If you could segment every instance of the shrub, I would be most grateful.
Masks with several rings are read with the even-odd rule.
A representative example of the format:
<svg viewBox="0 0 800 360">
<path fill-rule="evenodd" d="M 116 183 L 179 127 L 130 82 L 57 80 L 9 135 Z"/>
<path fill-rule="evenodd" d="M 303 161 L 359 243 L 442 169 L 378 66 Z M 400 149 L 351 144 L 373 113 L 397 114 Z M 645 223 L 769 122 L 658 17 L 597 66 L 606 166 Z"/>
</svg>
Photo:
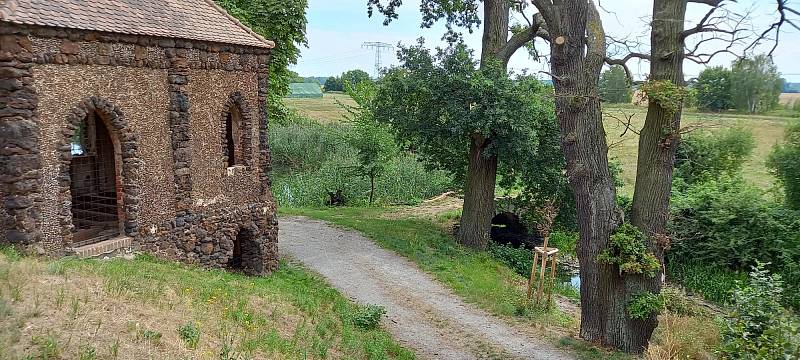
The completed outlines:
<svg viewBox="0 0 800 360">
<path fill-rule="evenodd" d="M 375 305 L 367 305 L 361 307 L 353 314 L 352 321 L 355 326 L 363 330 L 371 330 L 377 328 L 380 322 L 381 318 L 386 312 L 385 308 L 383 306 Z"/>
<path fill-rule="evenodd" d="M 786 201 L 789 206 L 795 209 L 800 209 L 800 121 L 795 121 L 786 129 L 785 143 L 776 145 L 770 155 L 767 163 L 785 189 L 786 195 Z M 795 101 L 795 104 L 800 103 L 800 101 Z"/>
<path fill-rule="evenodd" d="M 370 191 L 370 181 L 352 170 L 358 166 L 358 153 L 346 140 L 353 129 L 351 125 L 337 124 L 322 125 L 302 117 L 296 117 L 287 125 L 275 125 L 270 130 L 270 143 L 275 170 L 272 191 L 279 205 L 296 207 L 313 206 L 322 206 L 328 198 L 327 192 L 341 189 L 349 205 L 360 205 L 368 203 Z M 452 186 L 452 177 L 442 170 L 430 170 L 412 153 L 404 152 L 381 165 L 385 168 L 382 176 L 375 178 L 375 204 L 412 204 L 444 192 Z"/>
<path fill-rule="evenodd" d="M 770 269 L 783 275 L 785 281 L 795 287 L 800 286 L 800 214 L 764 198 L 760 190 L 749 184 L 739 177 L 724 177 L 718 180 L 712 180 L 689 187 L 686 191 L 676 193 L 672 200 L 670 231 L 673 236 L 672 246 L 668 254 L 671 263 L 701 264 L 739 271 L 747 269 L 759 262 L 772 262 Z M 800 292 L 787 295 L 787 303 L 800 309 Z"/>
<path fill-rule="evenodd" d="M 597 257 L 596 261 L 601 264 L 614 265 L 619 267 L 620 274 L 624 273 L 635 274 L 645 274 L 651 277 L 656 276 L 661 269 L 661 265 L 652 253 L 647 249 L 645 241 L 645 235 L 639 230 L 628 222 L 619 227 L 611 237 L 607 248 L 602 251 Z"/>
<path fill-rule="evenodd" d="M 523 247 L 519 248 L 514 248 L 513 246 L 505 244 L 500 244 L 490 241 L 487 249 L 490 255 L 504 264 L 520 275 L 526 277 L 530 276 L 533 259 L 532 251 Z"/>
<path fill-rule="evenodd" d="M 779 275 L 769 273 L 761 263 L 753 268 L 748 285 L 741 284 L 733 293 L 732 310 L 725 320 L 721 329 L 722 342 L 719 351 L 720 357 L 724 359 L 795 359 L 800 357 L 800 324 L 781 305 L 780 301 L 783 295 L 783 282 Z"/>
<path fill-rule="evenodd" d="M 670 280 L 680 283 L 686 288 L 702 295 L 705 299 L 719 303 L 727 302 L 738 281 L 746 280 L 746 274 L 742 272 L 733 271 L 724 266 L 703 264 L 689 260 L 690 261 L 667 261 L 666 271 Z"/>
<path fill-rule="evenodd" d="M 658 315 L 665 308 L 665 302 L 664 298 L 661 294 L 657 294 L 645 291 L 646 292 L 641 292 L 633 296 L 627 304 L 626 309 L 629 318 L 639 320 L 644 320 Z"/>
<path fill-rule="evenodd" d="M 704 131 L 692 133 L 683 137 L 679 143 L 675 160 L 675 177 L 680 182 L 691 184 L 719 177 L 725 174 L 729 175 L 738 173 L 755 148 L 755 138 L 751 131 L 738 126 L 711 132 Z"/>
<path fill-rule="evenodd" d="M 178 329 L 179 336 L 190 349 L 196 349 L 199 342 L 200 336 L 200 330 L 192 322 L 188 322 L 180 327 Z"/>
</svg>

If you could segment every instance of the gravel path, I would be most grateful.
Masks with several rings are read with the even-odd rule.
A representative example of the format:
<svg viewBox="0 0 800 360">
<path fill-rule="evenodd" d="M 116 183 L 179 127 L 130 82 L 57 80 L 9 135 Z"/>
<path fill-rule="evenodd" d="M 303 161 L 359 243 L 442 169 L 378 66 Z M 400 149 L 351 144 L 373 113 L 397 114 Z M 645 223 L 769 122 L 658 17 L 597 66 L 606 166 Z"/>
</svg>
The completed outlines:
<svg viewBox="0 0 800 360">
<path fill-rule="evenodd" d="M 300 217 L 280 218 L 279 248 L 281 253 L 302 262 L 308 267 L 324 276 L 330 284 L 357 302 L 383 305 L 388 313 L 382 324 L 398 342 L 415 351 L 420 358 L 437 359 L 484 359 L 489 358 L 556 359 L 568 359 L 572 358 L 541 339 L 531 338 L 502 320 L 492 316 L 461 300 L 445 287 L 404 258 L 375 244 L 357 232 L 334 228 L 323 222 Z"/>
</svg>

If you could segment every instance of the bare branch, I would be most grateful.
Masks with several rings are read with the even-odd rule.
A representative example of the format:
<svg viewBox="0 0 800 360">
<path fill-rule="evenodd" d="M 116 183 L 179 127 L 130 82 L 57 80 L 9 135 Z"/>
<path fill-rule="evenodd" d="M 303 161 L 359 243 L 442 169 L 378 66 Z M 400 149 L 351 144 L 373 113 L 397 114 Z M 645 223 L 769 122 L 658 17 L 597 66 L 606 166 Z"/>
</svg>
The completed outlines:
<svg viewBox="0 0 800 360">
<path fill-rule="evenodd" d="M 778 45 L 778 42 L 782 26 L 786 24 L 796 29 L 800 30 L 797 24 L 786 16 L 787 12 L 797 15 L 800 15 L 799 11 L 787 7 L 788 0 L 776 0 L 777 4 L 777 10 L 780 16 L 778 20 L 765 30 L 749 45 L 744 50 L 745 54 L 748 51 L 753 49 L 760 44 L 763 40 L 768 39 L 770 34 L 774 31 L 775 35 L 773 41 L 773 45 L 771 49 L 768 53 L 768 56 L 772 56 Z"/>
</svg>

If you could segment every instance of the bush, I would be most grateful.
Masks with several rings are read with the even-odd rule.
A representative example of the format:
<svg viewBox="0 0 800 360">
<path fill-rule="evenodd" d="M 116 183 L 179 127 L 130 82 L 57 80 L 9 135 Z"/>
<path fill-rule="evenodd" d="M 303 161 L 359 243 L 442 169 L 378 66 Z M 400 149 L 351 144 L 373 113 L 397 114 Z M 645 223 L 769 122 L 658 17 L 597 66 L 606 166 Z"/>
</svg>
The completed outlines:
<svg viewBox="0 0 800 360">
<path fill-rule="evenodd" d="M 735 174 L 741 171 L 742 166 L 750 156 L 755 148 L 755 138 L 751 131 L 738 126 L 713 132 L 695 132 L 683 137 L 679 143 L 675 160 L 675 178 L 679 188 L 681 183 L 691 184 L 703 181 L 707 179 L 713 179 L 725 174 Z"/>
<path fill-rule="evenodd" d="M 531 268 L 533 261 L 533 256 L 532 251 L 523 247 L 519 248 L 514 248 L 513 246 L 505 244 L 500 244 L 490 241 L 487 249 L 490 255 L 504 264 L 523 277 L 529 277 L 531 272 Z"/>
<path fill-rule="evenodd" d="M 712 180 L 692 186 L 682 192 L 676 192 L 672 200 L 670 231 L 673 236 L 672 246 L 668 254 L 670 262 L 681 264 L 695 264 L 739 271 L 745 270 L 759 262 L 772 262 L 769 269 L 782 274 L 787 283 L 796 289 L 800 284 L 800 214 L 764 198 L 760 190 L 749 184 L 739 177 L 723 177 L 718 180 Z M 787 297 L 787 303 L 800 309 L 800 293 L 795 292 Z"/>
<path fill-rule="evenodd" d="M 685 261 L 667 261 L 666 273 L 669 279 L 679 283 L 686 288 L 702 295 L 706 299 L 718 303 L 724 303 L 729 300 L 732 292 L 736 287 L 737 281 L 746 280 L 746 273 L 734 271 L 725 267 L 703 264 L 689 260 Z M 670 255 L 671 258 L 676 256 Z"/>
<path fill-rule="evenodd" d="M 786 201 L 788 205 L 794 209 L 800 209 L 800 121 L 795 121 L 786 129 L 785 143 L 776 145 L 769 157 L 768 164 L 784 188 L 786 193 Z M 800 101 L 795 101 L 795 104 L 800 103 Z"/>
<path fill-rule="evenodd" d="M 188 322 L 177 329 L 180 337 L 184 342 L 189 349 L 196 349 L 199 342 L 200 336 L 200 330 L 192 322 Z"/>
<path fill-rule="evenodd" d="M 357 310 L 353 315 L 352 320 L 355 326 L 363 330 L 372 330 L 378 327 L 380 323 L 381 317 L 387 312 L 383 306 L 375 305 L 366 305 Z"/>
<path fill-rule="evenodd" d="M 800 355 L 800 324 L 780 305 L 784 289 L 780 275 L 770 275 L 761 263 L 753 268 L 748 285 L 741 284 L 733 293 L 732 310 L 725 320 L 721 330 L 722 341 L 719 351 L 720 357 L 724 359 L 797 359 Z"/>
<path fill-rule="evenodd" d="M 641 292 L 633 296 L 626 306 L 626 311 L 630 319 L 643 320 L 659 315 L 665 306 L 665 299 L 661 294 L 657 294 L 645 291 L 646 292 Z"/>
<path fill-rule="evenodd" d="M 279 205 L 295 207 L 312 206 L 322 206 L 328 198 L 327 192 L 341 189 L 349 205 L 360 205 L 368 203 L 370 188 L 369 180 L 352 170 L 358 165 L 358 152 L 345 140 L 353 127 L 342 124 L 322 124 L 300 117 L 294 117 L 292 121 L 284 125 L 274 125 L 270 132 L 270 144 L 274 167 L 272 191 Z M 375 204 L 412 204 L 444 192 L 452 186 L 452 177 L 443 171 L 428 170 L 413 153 L 405 152 L 385 163 L 385 173 L 376 179 L 375 196 Z"/>
<path fill-rule="evenodd" d="M 607 248 L 601 251 L 595 261 L 600 264 L 613 265 L 618 266 L 620 274 L 624 273 L 635 274 L 644 274 L 648 276 L 653 277 L 657 275 L 661 268 L 661 264 L 647 248 L 644 234 L 638 229 L 629 223 L 625 223 L 620 226 L 615 233 L 611 235 Z"/>
</svg>

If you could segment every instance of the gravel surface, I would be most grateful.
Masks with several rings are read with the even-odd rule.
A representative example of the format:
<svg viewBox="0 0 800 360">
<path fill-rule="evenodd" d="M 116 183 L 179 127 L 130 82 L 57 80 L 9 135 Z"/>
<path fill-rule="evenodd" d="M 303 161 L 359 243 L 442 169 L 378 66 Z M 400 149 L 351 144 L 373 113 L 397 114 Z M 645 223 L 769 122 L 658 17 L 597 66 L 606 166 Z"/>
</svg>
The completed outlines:
<svg viewBox="0 0 800 360">
<path fill-rule="evenodd" d="M 383 305 L 388 312 L 382 324 L 398 342 L 415 351 L 418 357 L 430 359 L 465 359 L 510 358 L 533 359 L 573 359 L 544 340 L 530 337 L 506 322 L 462 301 L 448 289 L 408 260 L 391 251 L 382 248 L 358 233 L 333 227 L 324 222 L 300 217 L 280 218 L 279 248 L 281 253 L 301 262 L 327 279 L 330 284 L 359 303 Z"/>
</svg>

